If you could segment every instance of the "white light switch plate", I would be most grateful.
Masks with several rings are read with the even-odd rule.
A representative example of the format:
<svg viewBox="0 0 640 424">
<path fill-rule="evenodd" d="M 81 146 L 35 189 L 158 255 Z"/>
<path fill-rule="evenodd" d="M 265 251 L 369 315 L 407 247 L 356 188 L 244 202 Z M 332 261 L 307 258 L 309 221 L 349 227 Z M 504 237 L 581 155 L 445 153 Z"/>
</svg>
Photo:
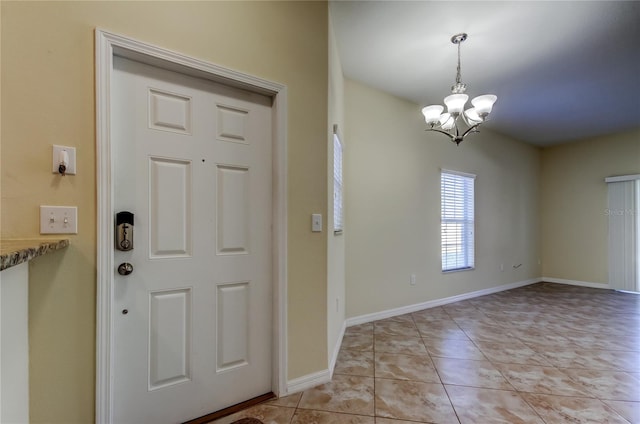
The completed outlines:
<svg viewBox="0 0 640 424">
<path fill-rule="evenodd" d="M 53 145 L 52 166 L 52 172 L 55 174 L 59 174 L 59 164 L 60 153 L 62 150 L 66 150 L 68 154 L 69 159 L 69 163 L 66 169 L 66 174 L 72 175 L 76 175 L 76 149 L 73 147 Z"/>
<path fill-rule="evenodd" d="M 77 207 L 73 206 L 40 206 L 40 234 L 77 234 Z"/>
<path fill-rule="evenodd" d="M 322 230 L 322 215 L 320 214 L 312 214 L 312 232 L 321 232 Z"/>
</svg>

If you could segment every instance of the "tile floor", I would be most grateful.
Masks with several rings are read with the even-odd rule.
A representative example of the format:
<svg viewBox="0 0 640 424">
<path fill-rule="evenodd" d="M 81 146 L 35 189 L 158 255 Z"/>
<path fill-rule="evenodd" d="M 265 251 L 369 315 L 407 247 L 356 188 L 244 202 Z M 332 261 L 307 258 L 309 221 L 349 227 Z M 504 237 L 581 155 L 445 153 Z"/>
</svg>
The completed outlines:
<svg viewBox="0 0 640 424">
<path fill-rule="evenodd" d="M 348 328 L 344 337 L 332 381 L 327 384 L 251 408 L 215 422 L 226 424 L 243 417 L 256 417 L 269 424 L 364 424 L 457 423 L 463 424 L 516 423 L 640 423 L 640 295 L 546 283 L 524 287 Z"/>
</svg>

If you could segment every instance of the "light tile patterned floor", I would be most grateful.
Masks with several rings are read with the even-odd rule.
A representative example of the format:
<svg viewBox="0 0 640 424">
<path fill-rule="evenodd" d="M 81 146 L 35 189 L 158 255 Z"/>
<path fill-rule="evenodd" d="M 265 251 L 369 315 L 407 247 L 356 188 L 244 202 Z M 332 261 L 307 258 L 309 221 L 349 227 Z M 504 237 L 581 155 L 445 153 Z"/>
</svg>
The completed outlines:
<svg viewBox="0 0 640 424">
<path fill-rule="evenodd" d="M 217 421 L 216 424 L 227 424 L 243 417 L 257 417 L 267 424 L 377 424 L 454 423 L 458 424 L 523 423 L 640 423 L 640 295 L 545 283 L 525 287 L 348 328 L 345 334 L 332 382 L 303 392 L 257 406 Z"/>
</svg>

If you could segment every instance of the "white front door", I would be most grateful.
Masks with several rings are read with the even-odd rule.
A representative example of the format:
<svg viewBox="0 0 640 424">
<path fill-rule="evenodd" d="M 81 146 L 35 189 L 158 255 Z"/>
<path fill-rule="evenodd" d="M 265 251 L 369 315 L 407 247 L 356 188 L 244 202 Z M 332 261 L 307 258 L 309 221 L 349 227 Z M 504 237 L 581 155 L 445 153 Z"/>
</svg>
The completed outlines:
<svg viewBox="0 0 640 424">
<path fill-rule="evenodd" d="M 133 249 L 128 251 L 114 250 L 114 264 L 129 263 L 134 267 L 130 275 L 121 275 L 114 269 L 113 310 L 113 422 L 118 424 L 183 422 L 272 391 L 272 337 L 271 226 L 272 221 L 271 100 L 267 97 L 114 56 L 112 87 L 111 126 L 114 210 L 134 213 Z"/>
</svg>

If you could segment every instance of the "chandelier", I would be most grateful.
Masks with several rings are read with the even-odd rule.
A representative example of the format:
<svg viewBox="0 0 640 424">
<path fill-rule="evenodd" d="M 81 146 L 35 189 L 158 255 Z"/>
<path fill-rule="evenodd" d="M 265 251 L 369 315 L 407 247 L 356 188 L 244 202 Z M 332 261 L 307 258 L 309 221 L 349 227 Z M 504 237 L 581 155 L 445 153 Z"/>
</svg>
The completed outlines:
<svg viewBox="0 0 640 424">
<path fill-rule="evenodd" d="M 491 94 L 483 95 L 476 97 L 471 100 L 472 107 L 466 110 L 464 108 L 469 96 L 465 94 L 466 89 L 466 85 L 461 82 L 460 49 L 461 43 L 467 39 L 467 33 L 461 33 L 453 36 L 450 41 L 458 46 L 458 61 L 456 78 L 456 82 L 451 88 L 452 94 L 444 98 L 444 102 L 447 108 L 447 112 L 443 113 L 444 107 L 440 105 L 432 105 L 424 107 L 422 110 L 425 120 L 429 127 L 426 131 L 435 131 L 444 134 L 449 137 L 451 141 L 459 145 L 467 135 L 473 132 L 479 132 L 478 128 L 486 119 L 498 97 Z M 467 127 L 462 133 L 459 124 L 462 119 Z"/>
</svg>

